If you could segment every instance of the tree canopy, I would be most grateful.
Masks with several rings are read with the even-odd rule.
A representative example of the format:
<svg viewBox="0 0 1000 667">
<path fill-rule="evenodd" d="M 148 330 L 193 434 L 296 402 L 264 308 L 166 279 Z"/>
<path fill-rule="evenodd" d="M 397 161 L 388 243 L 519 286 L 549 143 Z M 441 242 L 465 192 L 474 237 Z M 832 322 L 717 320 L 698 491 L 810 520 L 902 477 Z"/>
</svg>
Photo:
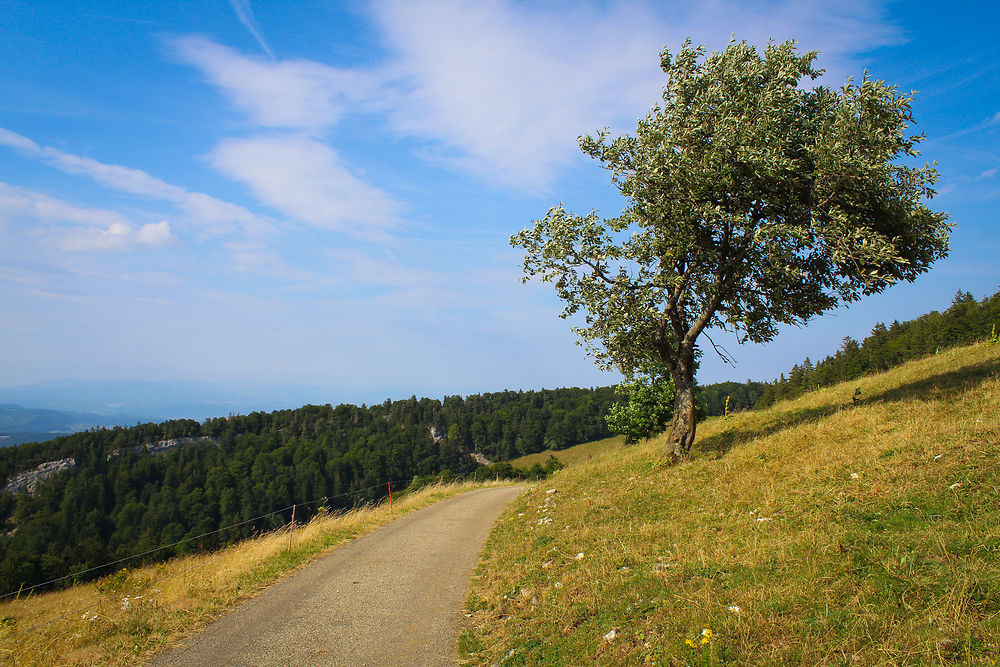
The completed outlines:
<svg viewBox="0 0 1000 667">
<path fill-rule="evenodd" d="M 672 378 L 677 392 L 667 454 L 686 458 L 695 435 L 693 390 L 700 336 L 711 327 L 735 332 L 741 342 L 769 342 L 782 324 L 801 324 L 824 311 L 915 278 L 948 252 L 948 215 L 930 210 L 924 202 L 933 196 L 938 173 L 931 165 L 908 166 L 923 135 L 910 135 L 912 96 L 865 75 L 860 84 L 850 80 L 840 88 L 800 88 L 800 80 L 820 77 L 815 51 L 798 53 L 795 42 L 768 43 L 762 56 L 752 44 L 735 41 L 708 56 L 688 39 L 675 57 L 664 49 L 660 64 L 667 78 L 661 101 L 639 122 L 635 135 L 611 136 L 607 130 L 579 138 L 582 151 L 601 162 L 628 203 L 620 215 L 602 220 L 595 212 L 579 217 L 559 205 L 510 240 L 524 251 L 525 281 L 534 276 L 553 283 L 564 304 L 563 318 L 583 312 L 583 324 L 574 328 L 601 366 L 632 376 L 654 366 Z"/>
</svg>

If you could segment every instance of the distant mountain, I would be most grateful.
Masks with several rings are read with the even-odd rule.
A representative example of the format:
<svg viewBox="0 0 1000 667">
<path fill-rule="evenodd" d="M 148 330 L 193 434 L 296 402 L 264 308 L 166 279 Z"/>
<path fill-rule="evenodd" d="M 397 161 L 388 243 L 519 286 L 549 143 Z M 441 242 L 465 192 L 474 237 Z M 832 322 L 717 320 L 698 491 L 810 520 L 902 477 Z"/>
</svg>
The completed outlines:
<svg viewBox="0 0 1000 667">
<path fill-rule="evenodd" d="M 332 396 L 328 388 L 305 386 L 256 383 L 218 383 L 194 381 L 176 382 L 142 381 L 97 381 L 65 379 L 20 386 L 0 387 L 0 404 L 13 404 L 70 413 L 82 413 L 88 415 L 139 415 L 143 421 L 159 421 L 182 418 L 200 420 L 232 414 L 244 414 L 254 411 L 297 407 L 307 403 L 322 404 L 341 401 L 341 397 Z M 383 394 L 376 399 L 380 402 L 387 397 Z M 122 424 L 135 425 L 136 419 Z"/>
<path fill-rule="evenodd" d="M 15 404 L 0 404 L 0 446 L 7 446 L 29 442 L 39 442 L 93 428 L 103 426 L 127 426 L 146 421 L 138 417 L 122 414 L 106 415 L 78 412 L 69 412 L 40 408 L 28 408 Z"/>
</svg>

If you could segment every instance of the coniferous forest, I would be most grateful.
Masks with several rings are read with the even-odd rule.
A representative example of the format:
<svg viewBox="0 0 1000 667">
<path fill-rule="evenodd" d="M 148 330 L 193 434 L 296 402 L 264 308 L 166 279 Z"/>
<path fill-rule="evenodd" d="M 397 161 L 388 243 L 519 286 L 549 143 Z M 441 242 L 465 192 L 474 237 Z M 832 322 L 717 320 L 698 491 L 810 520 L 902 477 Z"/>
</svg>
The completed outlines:
<svg viewBox="0 0 1000 667">
<path fill-rule="evenodd" d="M 757 406 L 764 407 L 782 399 L 793 398 L 811 390 L 889 369 L 911 360 L 955 346 L 968 344 L 1000 335 L 1000 291 L 979 301 L 968 291 L 959 291 L 954 297 L 951 306 L 942 312 L 932 311 L 913 320 L 902 323 L 895 321 L 888 325 L 879 322 L 861 343 L 846 336 L 839 350 L 815 364 L 807 358 L 791 367 L 787 375 L 783 374 L 767 385 Z"/>
</svg>

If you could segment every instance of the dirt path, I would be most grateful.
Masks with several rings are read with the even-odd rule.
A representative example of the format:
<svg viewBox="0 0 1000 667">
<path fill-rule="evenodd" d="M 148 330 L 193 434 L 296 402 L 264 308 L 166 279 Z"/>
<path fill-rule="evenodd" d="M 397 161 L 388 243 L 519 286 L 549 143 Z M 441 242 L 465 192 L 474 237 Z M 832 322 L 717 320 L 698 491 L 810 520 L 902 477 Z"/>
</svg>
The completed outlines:
<svg viewBox="0 0 1000 667">
<path fill-rule="evenodd" d="M 173 650 L 163 653 L 151 663 L 153 667 L 203 665 L 242 665 L 291 667 L 301 665 L 454 665 L 455 647 L 469 578 L 489 531 L 505 505 L 521 492 L 524 487 L 502 487 L 474 490 L 411 513 L 339 549 L 246 602 Z"/>
</svg>

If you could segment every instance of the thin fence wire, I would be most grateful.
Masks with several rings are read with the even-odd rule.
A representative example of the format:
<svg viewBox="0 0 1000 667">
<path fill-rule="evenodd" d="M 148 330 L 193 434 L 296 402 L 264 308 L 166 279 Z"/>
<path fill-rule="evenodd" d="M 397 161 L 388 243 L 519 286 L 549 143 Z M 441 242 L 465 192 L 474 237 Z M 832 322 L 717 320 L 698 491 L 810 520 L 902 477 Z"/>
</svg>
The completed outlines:
<svg viewBox="0 0 1000 667">
<path fill-rule="evenodd" d="M 179 544 L 236 527 L 289 510 L 294 506 L 301 507 L 312 505 L 334 499 L 361 494 L 367 491 L 385 487 L 386 483 L 379 484 L 332 496 L 328 496 L 303 503 L 298 503 L 234 524 L 156 548 L 145 552 L 90 568 L 83 572 L 88 572 L 104 567 L 109 567 L 165 549 L 170 548 Z M 49 625 L 79 613 L 85 612 L 101 604 L 102 600 L 98 600 L 89 605 L 72 609 L 58 616 L 26 628 L 11 633 L 7 638 L 12 639 Z M 193 564 L 187 568 L 151 581 L 158 583 L 175 578 L 192 570 L 197 565 Z M 56 579 L 15 592 L 13 595 L 31 591 L 38 587 L 64 580 L 72 576 L 79 576 L 82 572 Z M 271 532 L 276 533 L 284 531 L 285 525 Z M 409 480 L 394 480 L 396 484 L 404 483 Z M 8 597 L 13 594 L 7 594 L 0 599 Z"/>
<path fill-rule="evenodd" d="M 320 498 L 302 503 L 296 503 L 240 522 L 225 526 L 194 536 L 189 537 L 139 553 L 95 566 L 1 595 L 0 603 L 12 597 L 24 595 L 39 588 L 44 587 L 77 577 L 105 568 L 118 565 L 193 541 L 225 531 L 258 521 L 289 510 L 294 506 L 304 507 L 336 499 L 360 494 L 371 490 L 386 487 L 385 482 L 349 492 Z M 397 484 L 408 480 L 397 480 Z"/>
</svg>

